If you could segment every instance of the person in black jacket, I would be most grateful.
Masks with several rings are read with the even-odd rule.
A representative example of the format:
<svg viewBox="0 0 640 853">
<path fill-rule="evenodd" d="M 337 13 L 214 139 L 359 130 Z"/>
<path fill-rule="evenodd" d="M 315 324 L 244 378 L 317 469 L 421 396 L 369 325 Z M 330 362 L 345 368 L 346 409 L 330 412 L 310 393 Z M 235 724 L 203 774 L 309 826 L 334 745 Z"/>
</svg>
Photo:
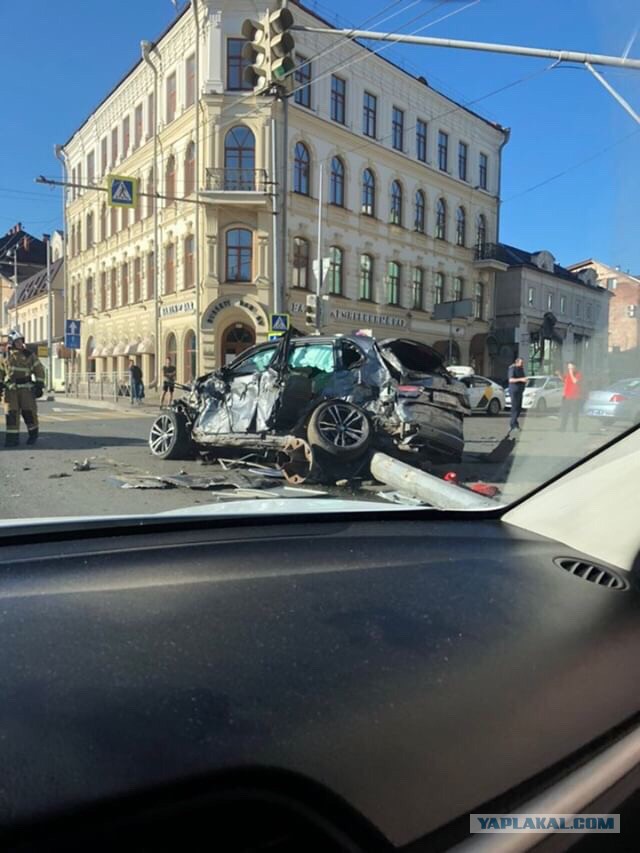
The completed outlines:
<svg viewBox="0 0 640 853">
<path fill-rule="evenodd" d="M 143 380 L 141 368 L 135 363 L 134 359 L 129 359 L 129 366 L 130 388 L 132 406 L 133 405 L 141 405 L 143 396 Z"/>
<path fill-rule="evenodd" d="M 520 430 L 519 419 L 522 408 L 523 393 L 527 383 L 527 380 L 524 369 L 524 362 L 522 358 L 516 358 L 514 362 L 508 369 L 509 391 L 511 402 L 511 410 L 510 431 Z"/>
</svg>

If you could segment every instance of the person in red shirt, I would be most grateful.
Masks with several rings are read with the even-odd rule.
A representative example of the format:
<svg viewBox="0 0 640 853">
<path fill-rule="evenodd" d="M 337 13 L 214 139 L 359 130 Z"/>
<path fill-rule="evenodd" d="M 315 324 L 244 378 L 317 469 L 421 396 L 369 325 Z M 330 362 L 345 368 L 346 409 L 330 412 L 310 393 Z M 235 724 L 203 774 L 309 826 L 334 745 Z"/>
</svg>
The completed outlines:
<svg viewBox="0 0 640 853">
<path fill-rule="evenodd" d="M 564 375 L 557 374 L 563 381 L 564 385 L 561 412 L 561 419 L 560 430 L 565 431 L 569 417 L 571 416 L 573 424 L 573 430 L 577 431 L 579 427 L 579 418 L 583 395 L 583 376 L 574 362 L 568 362 L 566 371 Z"/>
</svg>

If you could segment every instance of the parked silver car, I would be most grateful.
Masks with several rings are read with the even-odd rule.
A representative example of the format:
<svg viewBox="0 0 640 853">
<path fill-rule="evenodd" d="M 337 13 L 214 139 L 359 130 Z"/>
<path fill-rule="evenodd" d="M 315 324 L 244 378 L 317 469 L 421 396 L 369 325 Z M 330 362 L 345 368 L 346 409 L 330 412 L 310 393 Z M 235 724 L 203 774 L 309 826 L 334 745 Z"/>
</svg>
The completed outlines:
<svg viewBox="0 0 640 853">
<path fill-rule="evenodd" d="M 584 408 L 584 414 L 590 417 L 599 418 L 604 422 L 611 423 L 616 420 L 635 422 L 640 421 L 640 378 L 630 378 L 628 379 L 620 380 L 604 390 L 592 391 L 587 398 Z"/>
</svg>

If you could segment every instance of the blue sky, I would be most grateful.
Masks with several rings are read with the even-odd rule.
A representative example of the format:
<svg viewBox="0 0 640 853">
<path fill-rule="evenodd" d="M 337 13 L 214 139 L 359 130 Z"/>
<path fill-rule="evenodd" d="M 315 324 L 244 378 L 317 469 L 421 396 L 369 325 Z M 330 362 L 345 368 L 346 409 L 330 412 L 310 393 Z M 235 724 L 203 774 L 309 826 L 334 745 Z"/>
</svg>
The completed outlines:
<svg viewBox="0 0 640 853">
<path fill-rule="evenodd" d="M 591 256 L 640 274 L 640 241 L 638 237 L 638 199 L 640 195 L 640 128 L 583 69 L 566 68 L 544 71 L 548 61 L 410 46 L 392 46 L 384 55 L 407 64 L 408 70 L 425 75 L 432 85 L 465 103 L 524 77 L 531 78 L 473 106 L 474 110 L 513 129 L 504 157 L 502 239 L 529 250 L 549 248 L 564 265 Z M 83 0 L 24 0 L 5 24 L 0 67 L 5 84 L 3 132 L 0 138 L 0 234 L 19 221 L 35 235 L 61 227 L 61 193 L 33 184 L 36 174 L 58 176 L 59 169 L 53 155 L 53 143 L 64 142 L 117 80 L 139 56 L 139 40 L 156 36 L 176 14 L 170 0 Z M 453 11 L 462 11 L 421 32 L 426 35 L 551 47 L 621 55 L 640 23 L 638 0 L 483 0 L 466 9 L 466 1 L 423 0 L 382 27 L 408 32 Z M 335 0 L 321 0 L 316 10 L 336 23 L 338 11 L 348 8 L 348 19 L 340 19 L 339 25 L 360 24 L 390 0 L 352 0 L 348 6 Z M 604 74 L 640 112 L 640 71 L 604 70 Z M 640 36 L 629 54 L 640 58 Z M 567 174 L 538 188 L 532 188 L 567 170 Z M 408 24 L 420 12 L 425 16 Z"/>
</svg>

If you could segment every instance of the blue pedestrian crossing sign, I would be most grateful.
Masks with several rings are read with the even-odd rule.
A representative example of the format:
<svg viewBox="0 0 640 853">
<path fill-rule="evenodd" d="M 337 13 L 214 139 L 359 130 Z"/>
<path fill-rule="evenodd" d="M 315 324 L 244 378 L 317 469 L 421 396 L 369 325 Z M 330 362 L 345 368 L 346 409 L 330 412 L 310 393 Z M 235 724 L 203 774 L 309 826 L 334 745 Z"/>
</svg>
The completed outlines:
<svg viewBox="0 0 640 853">
<path fill-rule="evenodd" d="M 81 325 L 80 321 L 70 319 L 65 320 L 65 347 L 69 349 L 80 349 L 81 345 L 80 341 L 81 337 Z"/>
<path fill-rule="evenodd" d="M 290 316 L 286 313 L 275 313 L 271 314 L 270 323 L 270 331 L 283 333 L 288 331 L 290 323 L 289 324 Z"/>
<path fill-rule="evenodd" d="M 110 175 L 107 177 L 108 199 L 108 203 L 111 207 L 128 208 L 132 208 L 136 206 L 138 197 L 139 187 L 139 179 L 127 176 Z"/>
</svg>

